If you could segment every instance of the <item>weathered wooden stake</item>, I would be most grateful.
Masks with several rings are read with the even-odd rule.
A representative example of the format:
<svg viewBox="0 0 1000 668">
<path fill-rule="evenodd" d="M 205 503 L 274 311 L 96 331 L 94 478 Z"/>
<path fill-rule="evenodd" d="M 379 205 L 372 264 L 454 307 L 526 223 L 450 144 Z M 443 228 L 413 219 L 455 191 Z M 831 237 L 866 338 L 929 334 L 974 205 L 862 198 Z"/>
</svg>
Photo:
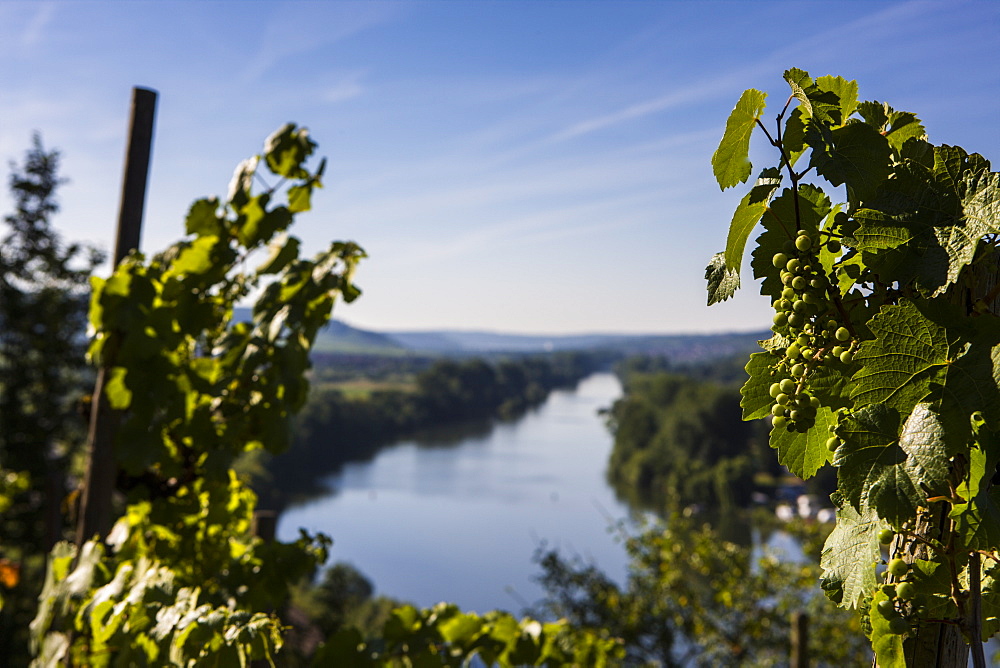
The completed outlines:
<svg viewBox="0 0 1000 668">
<path fill-rule="evenodd" d="M 105 537 L 111 528 L 111 502 L 117 474 L 114 443 L 121 417 L 119 413 L 110 409 L 103 395 L 106 371 L 114 365 L 114 351 L 106 349 L 104 362 L 98 372 L 93 394 L 88 439 L 88 463 L 81 500 L 76 542 L 79 546 L 95 535 Z M 157 95 L 155 91 L 136 87 L 132 94 L 129 137 L 126 153 L 114 258 L 115 266 L 132 250 L 139 246 L 146 187 L 151 153 Z"/>
<path fill-rule="evenodd" d="M 792 614 L 791 627 L 791 651 L 790 664 L 791 668 L 808 668 L 810 660 L 808 646 L 808 614 L 798 611 Z"/>
</svg>

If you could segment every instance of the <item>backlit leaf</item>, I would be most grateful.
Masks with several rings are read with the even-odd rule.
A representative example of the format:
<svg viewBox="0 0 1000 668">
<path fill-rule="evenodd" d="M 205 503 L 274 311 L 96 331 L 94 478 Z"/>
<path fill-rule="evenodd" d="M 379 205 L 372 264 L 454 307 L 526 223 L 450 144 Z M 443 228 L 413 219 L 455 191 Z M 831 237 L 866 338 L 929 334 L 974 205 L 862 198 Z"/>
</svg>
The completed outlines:
<svg viewBox="0 0 1000 668">
<path fill-rule="evenodd" d="M 751 232 L 760 220 L 767 208 L 768 204 L 781 183 L 781 176 L 776 168 L 768 168 L 761 173 L 751 191 L 743 198 L 735 211 L 730 225 L 725 252 L 725 266 L 730 272 L 734 272 L 738 275 L 742 261 L 746 242 Z"/>
<path fill-rule="evenodd" d="M 852 122 L 831 131 L 820 140 L 814 137 L 810 144 L 813 148 L 810 165 L 822 176 L 835 186 L 847 184 L 858 200 L 865 201 L 874 195 L 878 187 L 891 174 L 890 147 L 887 139 L 870 125 L 860 122 Z"/>
<path fill-rule="evenodd" d="M 804 433 L 781 428 L 772 429 L 770 437 L 770 446 L 778 450 L 778 461 L 796 475 L 803 479 L 809 478 L 830 461 L 831 454 L 825 445 L 831 433 L 828 428 L 837 424 L 837 420 L 830 408 L 823 406 L 818 409 L 814 426 Z"/>
<path fill-rule="evenodd" d="M 833 499 L 837 506 L 837 524 L 825 542 L 821 557 L 821 566 L 824 572 L 822 586 L 828 596 L 844 608 L 855 608 L 860 601 L 874 591 L 877 584 L 875 567 L 882 555 L 877 535 L 882 526 L 876 513 L 869 509 L 860 513 L 849 503 L 834 495 Z"/>
<path fill-rule="evenodd" d="M 725 131 L 719 146 L 712 158 L 713 172 L 720 186 L 723 190 L 746 181 L 750 176 L 752 168 L 749 158 L 749 141 L 757 120 L 764 111 L 766 94 L 754 89 L 747 89 L 742 95 L 728 118 Z"/>
<path fill-rule="evenodd" d="M 711 259 L 705 271 L 705 275 L 708 285 L 708 306 L 726 300 L 733 296 L 740 285 L 739 272 L 727 268 L 723 253 L 716 253 Z"/>
<path fill-rule="evenodd" d="M 779 358 L 767 352 L 752 353 L 746 368 L 749 377 L 741 390 L 741 400 L 740 404 L 743 412 L 743 420 L 761 419 L 768 416 L 774 402 L 769 393 L 770 384 L 775 380 L 770 376 L 771 367 Z"/>
</svg>

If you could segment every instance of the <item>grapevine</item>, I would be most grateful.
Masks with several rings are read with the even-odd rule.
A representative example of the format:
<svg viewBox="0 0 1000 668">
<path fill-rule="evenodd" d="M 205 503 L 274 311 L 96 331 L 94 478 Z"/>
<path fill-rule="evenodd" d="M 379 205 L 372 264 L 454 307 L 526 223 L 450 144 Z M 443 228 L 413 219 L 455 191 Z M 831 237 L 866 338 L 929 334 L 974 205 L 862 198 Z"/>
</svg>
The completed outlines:
<svg viewBox="0 0 1000 668">
<path fill-rule="evenodd" d="M 837 524 L 823 552 L 824 590 L 838 605 L 859 608 L 880 666 L 936 665 L 938 655 L 966 656 L 970 644 L 976 665 L 983 665 L 981 643 L 999 630 L 1000 498 L 991 486 L 1000 458 L 1000 283 L 997 270 L 1000 235 L 1000 178 L 983 156 L 952 146 L 931 144 L 918 117 L 881 102 L 859 102 L 857 82 L 790 69 L 783 76 L 791 91 L 770 129 L 763 121 L 766 93 L 745 90 L 730 116 L 711 165 L 723 190 L 747 181 L 753 171 L 748 154 L 751 135 L 761 133 L 778 154 L 777 165 L 763 170 L 734 213 L 725 251 L 714 255 L 706 271 L 710 304 L 726 300 L 738 289 L 744 248 L 754 227 L 764 227 L 753 248 L 751 265 L 774 309 L 772 335 L 750 359 L 741 403 L 744 419 L 770 419 L 770 444 L 791 473 L 807 479 L 828 464 L 838 469 Z M 829 193 L 840 192 L 844 201 L 834 204 Z"/>
</svg>

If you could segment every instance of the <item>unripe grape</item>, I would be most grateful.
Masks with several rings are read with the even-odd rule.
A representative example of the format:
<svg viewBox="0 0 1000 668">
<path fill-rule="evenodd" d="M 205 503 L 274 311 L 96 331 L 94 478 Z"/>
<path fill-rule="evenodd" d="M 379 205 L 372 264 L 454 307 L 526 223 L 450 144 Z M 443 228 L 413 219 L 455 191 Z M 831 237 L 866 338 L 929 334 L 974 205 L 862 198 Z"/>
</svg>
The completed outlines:
<svg viewBox="0 0 1000 668">
<path fill-rule="evenodd" d="M 842 355 L 845 350 L 842 346 L 836 346 L 832 349 L 831 353 L 838 358 Z"/>
<path fill-rule="evenodd" d="M 785 353 L 786 357 L 790 359 L 794 359 L 798 357 L 800 353 L 800 349 L 797 343 L 792 343 L 786 348 Z"/>
<path fill-rule="evenodd" d="M 816 289 L 821 289 L 825 288 L 825 282 L 821 277 L 816 277 L 810 280 L 810 286 Z"/>
<path fill-rule="evenodd" d="M 800 347 L 807 346 L 811 340 L 809 336 L 805 334 L 802 334 L 797 337 L 796 342 Z"/>
<path fill-rule="evenodd" d="M 896 612 L 895 607 L 894 601 L 890 599 L 884 599 L 879 601 L 877 605 L 878 609 L 886 616 L 892 615 Z"/>
<path fill-rule="evenodd" d="M 809 405 L 815 409 L 819 409 L 821 405 L 821 402 L 819 398 L 814 396 L 809 396 Z"/>
<path fill-rule="evenodd" d="M 793 421 L 797 421 L 804 417 L 800 411 L 796 409 L 792 409 L 788 415 L 789 418 Z"/>
<path fill-rule="evenodd" d="M 802 313 L 806 312 L 808 305 L 804 300 L 800 299 L 795 301 L 792 305 L 793 310 L 798 313 Z M 798 278 L 795 280 L 799 280 Z"/>
<path fill-rule="evenodd" d="M 787 378 L 780 381 L 780 388 L 781 392 L 788 394 L 792 393 L 796 387 L 796 383 L 792 380 Z"/>
<path fill-rule="evenodd" d="M 795 241 L 795 245 L 798 250 L 804 252 L 809 251 L 812 246 L 812 241 L 808 235 L 803 233 L 798 236 Z"/>
<path fill-rule="evenodd" d="M 776 382 L 770 385 L 769 391 L 771 398 L 777 397 L 777 395 L 781 393 L 780 386 L 778 382 Z"/>
<path fill-rule="evenodd" d="M 793 365 L 790 371 L 792 376 L 797 377 L 802 377 L 805 373 L 806 368 L 804 364 L 798 363 Z"/>
<path fill-rule="evenodd" d="M 845 364 L 849 364 L 853 361 L 854 355 L 850 350 L 843 352 L 840 356 L 840 360 Z"/>
<path fill-rule="evenodd" d="M 845 327 L 841 327 L 836 330 L 835 337 L 838 341 L 843 342 L 847 341 L 850 337 L 850 331 Z"/>
<path fill-rule="evenodd" d="M 790 398 L 788 394 L 780 393 L 775 398 L 775 402 L 780 405 L 785 406 L 789 403 Z"/>
<path fill-rule="evenodd" d="M 772 405 L 771 414 L 775 417 L 785 416 L 785 407 L 778 404 Z"/>
<path fill-rule="evenodd" d="M 783 253 L 778 253 L 773 256 L 772 261 L 774 268 L 781 268 L 785 266 L 788 261 L 788 257 Z"/>
<path fill-rule="evenodd" d="M 884 528 L 878 532 L 878 538 L 880 543 L 886 545 L 890 544 L 895 536 L 895 532 L 891 529 L 887 528 Z"/>
<path fill-rule="evenodd" d="M 788 299 L 783 299 L 775 301 L 774 308 L 777 310 L 788 311 L 791 307 L 793 302 Z"/>
<path fill-rule="evenodd" d="M 785 266 L 786 270 L 790 272 L 795 273 L 800 269 L 801 265 L 800 259 L 794 258 L 788 260 Z"/>
<path fill-rule="evenodd" d="M 896 577 L 902 577 L 908 572 L 909 566 L 902 558 L 896 558 L 889 562 L 887 569 L 890 574 Z"/>
<path fill-rule="evenodd" d="M 780 327 L 785 327 L 788 323 L 788 319 L 787 315 L 783 312 L 777 312 L 773 317 L 773 322 L 775 326 Z"/>
<path fill-rule="evenodd" d="M 801 351 L 801 356 L 805 359 L 811 359 L 815 356 L 815 351 L 811 348 L 803 348 Z"/>
<path fill-rule="evenodd" d="M 831 452 L 835 451 L 840 445 L 840 439 L 835 436 L 831 436 L 826 442 L 827 449 Z"/>
<path fill-rule="evenodd" d="M 830 239 L 827 243 L 827 250 L 832 253 L 837 253 L 841 251 L 842 246 L 840 241 L 836 239 Z"/>
<path fill-rule="evenodd" d="M 780 278 L 783 285 L 787 286 L 791 286 L 793 282 L 794 275 L 786 271 L 781 273 Z"/>
<path fill-rule="evenodd" d="M 794 289 L 790 287 L 785 287 L 782 291 L 781 296 L 782 298 L 791 300 L 796 297 L 796 293 Z"/>
<path fill-rule="evenodd" d="M 915 585 L 911 582 L 902 582 L 896 585 L 896 597 L 905 601 L 913 600 L 916 596 L 917 593 Z"/>
<path fill-rule="evenodd" d="M 805 319 L 803 315 L 798 313 L 793 312 L 787 315 L 787 324 L 794 328 L 801 328 L 804 323 L 805 323 Z"/>
<path fill-rule="evenodd" d="M 808 281 L 802 276 L 794 276 L 790 283 L 791 287 L 800 292 L 804 290 L 808 285 Z"/>
</svg>

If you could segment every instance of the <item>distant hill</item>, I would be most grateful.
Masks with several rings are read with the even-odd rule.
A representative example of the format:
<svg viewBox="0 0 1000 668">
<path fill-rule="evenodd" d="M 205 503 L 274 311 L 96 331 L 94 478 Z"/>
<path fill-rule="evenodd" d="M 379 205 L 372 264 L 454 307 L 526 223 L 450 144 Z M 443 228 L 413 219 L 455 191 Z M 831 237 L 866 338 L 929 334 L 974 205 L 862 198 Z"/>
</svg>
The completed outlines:
<svg viewBox="0 0 1000 668">
<path fill-rule="evenodd" d="M 380 355 L 404 355 L 410 352 L 405 346 L 386 335 L 353 327 L 341 321 L 333 319 L 322 329 L 317 337 L 313 350 L 318 353 L 330 353 Z M 244 307 L 236 307 L 234 311 L 234 319 L 241 321 L 251 321 L 251 309 Z"/>
<path fill-rule="evenodd" d="M 422 331 L 386 332 L 385 335 L 411 351 L 427 354 L 465 354 L 506 352 L 519 353 L 583 350 L 611 350 L 628 354 L 666 355 L 676 362 L 691 362 L 758 350 L 757 341 L 771 337 L 771 331 L 743 333 L 658 335 L 598 334 L 537 336 L 468 331 L 440 330 L 436 331 Z"/>
<path fill-rule="evenodd" d="M 354 327 L 339 320 L 332 320 L 319 334 L 314 348 L 315 352 L 376 355 L 424 355 L 461 356 L 510 353 L 519 354 L 579 350 L 608 350 L 630 355 L 650 355 L 665 356 L 678 363 L 701 361 L 741 353 L 748 353 L 758 350 L 757 341 L 770 337 L 770 331 L 715 334 L 640 335 L 620 334 L 544 335 L 525 335 L 478 331 L 449 330 L 377 332 Z M 250 320 L 250 309 L 236 308 L 235 317 L 242 320 Z"/>
</svg>

